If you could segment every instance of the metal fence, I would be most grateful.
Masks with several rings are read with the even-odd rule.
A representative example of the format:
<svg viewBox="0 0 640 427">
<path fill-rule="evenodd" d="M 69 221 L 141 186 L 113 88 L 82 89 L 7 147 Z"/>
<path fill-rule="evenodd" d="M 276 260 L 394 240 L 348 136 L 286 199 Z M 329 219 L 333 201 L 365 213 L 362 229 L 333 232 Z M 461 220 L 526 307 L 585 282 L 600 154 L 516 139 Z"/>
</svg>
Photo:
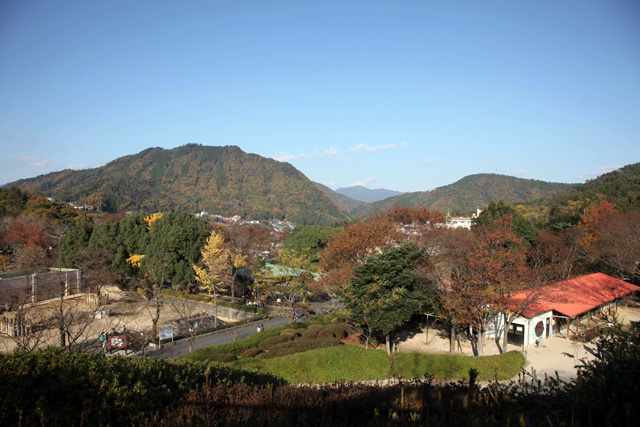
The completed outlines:
<svg viewBox="0 0 640 427">
<path fill-rule="evenodd" d="M 77 269 L 50 268 L 45 270 L 33 271 L 25 272 L 21 274 L 0 275 L 0 308 L 7 310 L 14 308 L 26 303 L 36 303 L 40 301 L 71 295 L 87 291 L 84 287 L 81 278 L 81 272 Z"/>
</svg>

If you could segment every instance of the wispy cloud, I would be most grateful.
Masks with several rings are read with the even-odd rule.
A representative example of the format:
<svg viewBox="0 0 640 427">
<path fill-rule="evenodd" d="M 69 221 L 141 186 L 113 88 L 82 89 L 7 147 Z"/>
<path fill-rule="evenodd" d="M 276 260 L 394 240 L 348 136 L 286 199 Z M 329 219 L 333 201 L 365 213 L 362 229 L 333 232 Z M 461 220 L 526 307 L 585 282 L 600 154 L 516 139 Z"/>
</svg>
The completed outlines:
<svg viewBox="0 0 640 427">
<path fill-rule="evenodd" d="M 518 170 L 520 171 L 516 171 L 512 172 L 512 175 L 515 176 L 521 176 L 528 175 L 537 171 L 532 170 Z"/>
<path fill-rule="evenodd" d="M 490 160 L 494 158 L 492 155 L 487 155 L 486 158 L 488 160 Z"/>
<path fill-rule="evenodd" d="M 384 150 L 392 149 L 402 147 L 408 145 L 406 141 L 399 144 L 388 144 L 380 146 L 370 147 L 365 144 L 360 144 L 355 147 L 349 148 L 349 152 L 350 151 L 357 153 L 373 153 L 378 152 Z"/>
<path fill-rule="evenodd" d="M 66 167 L 69 169 L 76 170 L 88 169 L 90 165 L 86 164 L 70 164 Z"/>
<path fill-rule="evenodd" d="M 299 154 L 295 155 L 286 153 L 287 152 L 283 152 L 278 155 L 273 156 L 273 159 L 283 162 L 287 162 L 292 160 L 296 160 L 305 159 L 312 157 L 311 155 Z"/>
<path fill-rule="evenodd" d="M 13 133 L 2 135 L 0 136 L 0 140 L 9 141 L 15 141 L 20 140 L 24 138 L 22 132 L 13 132 Z"/>
<path fill-rule="evenodd" d="M 596 171 L 577 176 L 577 179 L 582 180 L 584 180 L 594 178 L 603 174 L 608 173 L 621 168 L 623 166 L 599 166 Z"/>
<path fill-rule="evenodd" d="M 422 161 L 418 161 L 414 162 L 415 164 L 419 164 L 434 165 L 438 163 L 434 160 L 430 158 Z"/>
<path fill-rule="evenodd" d="M 357 185 L 361 186 L 365 186 L 369 184 L 377 183 L 377 177 L 369 177 L 362 181 L 356 182 L 351 185 L 352 186 L 357 186 Z"/>
<path fill-rule="evenodd" d="M 300 160 L 314 158 L 319 158 L 336 155 L 338 154 L 338 150 L 334 147 L 330 147 L 330 149 L 322 152 L 318 149 L 314 149 L 311 154 L 302 154 L 304 153 L 296 154 L 290 154 L 283 152 L 278 155 L 273 156 L 273 159 L 283 162 L 287 162 L 293 160 Z"/>
<path fill-rule="evenodd" d="M 17 158 L 18 163 L 28 167 L 40 168 L 41 169 L 46 168 L 51 162 L 51 160 L 44 160 L 39 158 L 33 157 L 28 157 L 24 156 L 26 157 L 21 157 Z"/>
</svg>

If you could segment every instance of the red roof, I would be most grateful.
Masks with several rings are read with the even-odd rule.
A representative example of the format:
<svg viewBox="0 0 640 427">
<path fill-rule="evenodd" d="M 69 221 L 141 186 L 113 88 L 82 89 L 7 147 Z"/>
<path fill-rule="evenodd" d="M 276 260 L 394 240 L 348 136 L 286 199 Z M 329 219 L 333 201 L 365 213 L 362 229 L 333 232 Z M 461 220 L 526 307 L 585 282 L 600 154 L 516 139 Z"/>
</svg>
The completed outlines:
<svg viewBox="0 0 640 427">
<path fill-rule="evenodd" d="M 553 310 L 571 318 L 589 311 L 629 294 L 634 291 L 640 290 L 640 287 L 628 283 L 602 273 L 595 273 L 549 284 L 544 287 L 542 295 L 524 310 L 521 315 L 528 318 L 547 311 Z M 523 300 L 530 292 L 522 292 L 513 296 L 513 300 Z"/>
</svg>

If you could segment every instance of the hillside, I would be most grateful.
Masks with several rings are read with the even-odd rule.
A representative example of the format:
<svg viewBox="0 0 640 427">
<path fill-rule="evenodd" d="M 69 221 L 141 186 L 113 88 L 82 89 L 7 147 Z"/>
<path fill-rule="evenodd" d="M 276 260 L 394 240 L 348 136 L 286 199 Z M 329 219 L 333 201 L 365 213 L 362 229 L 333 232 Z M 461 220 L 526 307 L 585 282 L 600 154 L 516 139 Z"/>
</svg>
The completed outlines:
<svg viewBox="0 0 640 427">
<path fill-rule="evenodd" d="M 357 208 L 365 204 L 360 201 L 339 193 L 324 185 L 316 182 L 315 184 L 330 197 L 343 209 L 347 212 L 350 213 Z"/>
<path fill-rule="evenodd" d="M 561 205 L 565 206 L 569 204 L 569 201 L 575 202 L 579 201 L 584 205 L 603 199 L 612 203 L 618 210 L 623 211 L 640 207 L 640 163 L 635 163 L 605 174 L 581 184 L 576 185 L 567 190 L 545 199 L 538 200 L 533 204 L 542 205 Z"/>
<path fill-rule="evenodd" d="M 403 194 L 402 192 L 384 189 L 383 188 L 375 189 L 369 189 L 359 185 L 336 189 L 335 192 L 365 203 L 371 203 L 383 200 L 387 198 Z"/>
<path fill-rule="evenodd" d="M 368 205 L 364 205 L 351 212 L 354 217 L 365 217 L 371 215 L 375 211 L 387 209 L 395 205 L 404 206 L 415 206 L 424 205 L 432 209 L 444 212 L 471 212 L 487 206 L 490 201 L 503 200 L 514 203 L 531 201 L 551 196 L 570 188 L 573 184 L 553 183 L 536 180 L 518 178 L 510 176 L 494 174 L 475 174 L 467 176 L 456 182 L 430 191 L 407 193 L 393 197 Z"/>
<path fill-rule="evenodd" d="M 100 202 L 103 210 L 112 211 L 136 211 L 153 212 L 183 210 L 192 212 L 201 211 L 228 216 L 237 215 L 249 219 L 286 219 L 299 224 L 327 224 L 349 220 L 348 215 L 334 201 L 291 165 L 244 152 L 236 146 L 215 147 L 190 144 L 170 150 L 159 148 L 149 148 L 137 154 L 119 158 L 102 167 L 78 171 L 66 170 L 6 184 L 60 200 L 96 203 Z"/>
</svg>

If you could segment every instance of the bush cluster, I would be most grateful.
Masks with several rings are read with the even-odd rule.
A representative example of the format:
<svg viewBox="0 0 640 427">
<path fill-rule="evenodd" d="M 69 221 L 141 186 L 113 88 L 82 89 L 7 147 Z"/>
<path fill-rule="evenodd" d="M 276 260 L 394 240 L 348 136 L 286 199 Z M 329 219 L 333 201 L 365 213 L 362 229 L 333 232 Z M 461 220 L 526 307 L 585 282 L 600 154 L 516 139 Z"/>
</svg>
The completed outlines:
<svg viewBox="0 0 640 427">
<path fill-rule="evenodd" d="M 316 349 L 336 346 L 340 344 L 340 340 L 333 338 L 322 338 L 324 339 L 304 340 L 299 340 L 283 342 L 275 345 L 268 349 L 268 351 L 260 354 L 256 357 L 264 359 L 269 359 L 286 355 L 304 352 Z"/>
<path fill-rule="evenodd" d="M 280 335 L 274 336 L 266 338 L 259 342 L 257 348 L 265 350 L 266 349 L 271 349 L 274 345 L 294 340 L 294 335 Z"/>
</svg>

